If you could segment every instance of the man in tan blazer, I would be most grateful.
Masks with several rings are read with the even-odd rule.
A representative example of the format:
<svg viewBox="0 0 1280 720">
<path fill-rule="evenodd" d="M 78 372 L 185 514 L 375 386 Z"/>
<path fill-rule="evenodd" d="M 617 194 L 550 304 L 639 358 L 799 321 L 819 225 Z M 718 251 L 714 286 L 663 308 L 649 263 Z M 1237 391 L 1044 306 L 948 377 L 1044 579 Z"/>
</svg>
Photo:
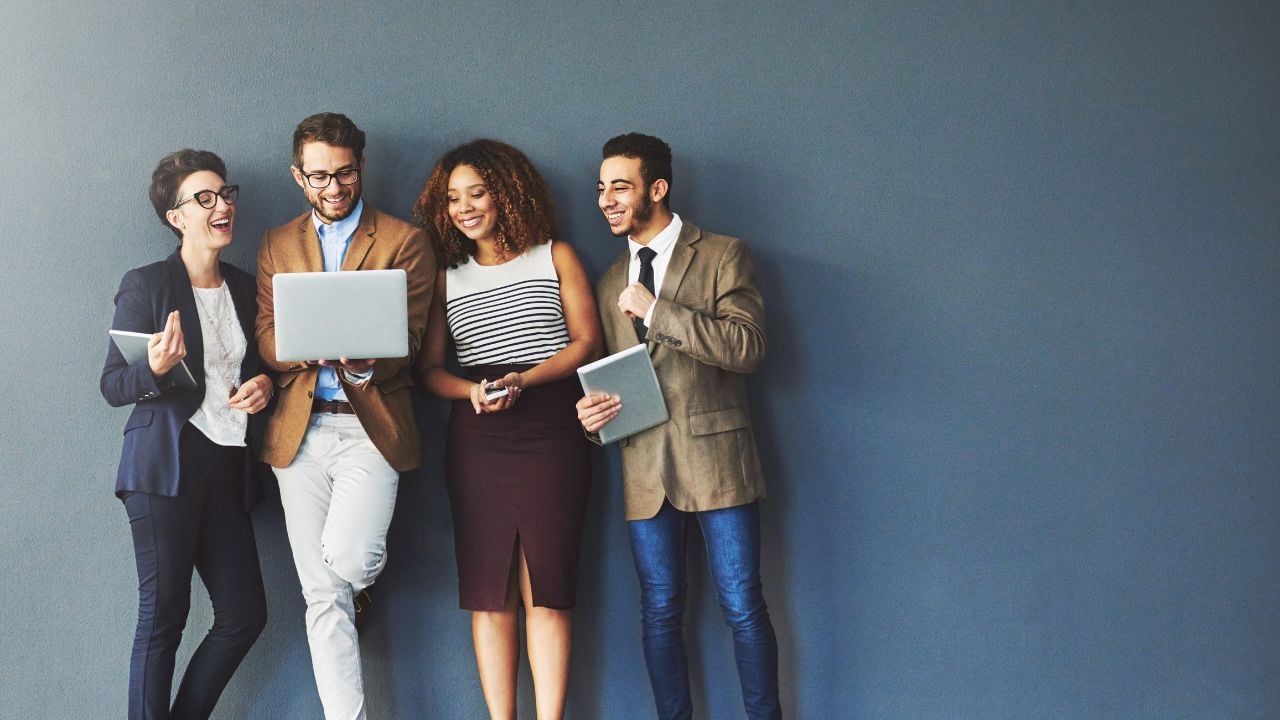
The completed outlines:
<svg viewBox="0 0 1280 720">
<path fill-rule="evenodd" d="M 660 718 L 690 718 L 692 711 L 682 622 L 685 600 L 685 535 L 689 521 L 699 522 L 720 603 L 734 636 L 735 655 L 748 718 L 779 718 L 777 644 L 759 580 L 760 525 L 757 501 L 766 493 L 749 417 L 744 378 L 758 367 L 765 350 L 764 311 L 749 250 L 741 240 L 704 231 L 669 211 L 671 152 L 659 138 L 632 133 L 616 137 L 605 143 L 598 187 L 600 207 L 614 235 L 627 237 L 628 249 L 597 282 L 597 297 L 608 351 L 614 353 L 643 341 L 647 344 L 670 416 L 665 423 L 620 441 L 627 517 L 634 559 L 642 590 L 642 621 L 645 658 Z M 578 403 L 578 418 L 591 434 L 615 417 L 627 398 L 592 393 Z"/>
<path fill-rule="evenodd" d="M 437 269 L 422 230 L 362 203 L 364 133 L 342 114 L 323 113 L 303 119 L 294 132 L 292 174 L 313 209 L 266 234 L 258 255 L 258 345 L 264 361 L 279 373 L 276 408 L 268 421 L 262 459 L 271 465 L 278 479 L 289 538 L 307 606 L 306 623 L 316 682 L 327 719 L 364 718 L 364 699 L 356 622 L 358 608 L 368 603 L 367 589 L 385 566 L 387 529 L 392 516 L 400 473 L 420 464 L 419 438 L 411 407 L 409 359 L 319 359 L 309 362 L 281 362 L 276 358 L 272 277 L 279 272 L 399 269 L 407 271 L 409 354 L 417 352 L 424 330 Z"/>
</svg>

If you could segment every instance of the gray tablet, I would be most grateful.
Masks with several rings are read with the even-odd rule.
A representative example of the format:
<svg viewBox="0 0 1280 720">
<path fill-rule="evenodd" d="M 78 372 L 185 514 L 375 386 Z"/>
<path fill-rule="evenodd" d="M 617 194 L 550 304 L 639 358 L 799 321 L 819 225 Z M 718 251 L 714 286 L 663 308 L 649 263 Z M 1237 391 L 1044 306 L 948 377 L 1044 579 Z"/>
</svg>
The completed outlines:
<svg viewBox="0 0 1280 720">
<path fill-rule="evenodd" d="M 346 357 L 352 359 L 398 358 L 408 356 L 407 297 L 407 275 L 403 269 L 383 270 L 291 273 L 278 273 L 273 276 L 273 290 L 276 357 L 282 361 L 306 361 Z"/>
<path fill-rule="evenodd" d="M 621 398 L 622 408 L 618 415 L 599 430 L 601 444 L 606 444 L 666 422 L 669 416 L 646 345 L 642 343 L 578 368 L 577 372 L 585 393 L 602 392 L 617 395 Z"/>
<path fill-rule="evenodd" d="M 109 334 L 124 358 L 127 364 L 132 365 L 138 362 L 148 362 L 148 345 L 153 334 L 111 329 Z M 186 365 L 185 360 L 181 360 L 169 373 L 175 385 L 192 389 L 197 388 L 197 383 Z"/>
</svg>

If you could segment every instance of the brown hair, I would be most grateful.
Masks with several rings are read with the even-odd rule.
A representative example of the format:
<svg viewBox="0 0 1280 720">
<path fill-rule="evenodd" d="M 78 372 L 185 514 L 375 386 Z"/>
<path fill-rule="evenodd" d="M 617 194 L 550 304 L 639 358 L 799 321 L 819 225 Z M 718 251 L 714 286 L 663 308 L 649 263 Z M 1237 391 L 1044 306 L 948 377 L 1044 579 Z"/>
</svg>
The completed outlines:
<svg viewBox="0 0 1280 720">
<path fill-rule="evenodd" d="M 178 202 L 177 193 L 180 186 L 187 177 L 197 172 L 204 171 L 214 172 L 225 182 L 227 173 L 225 163 L 215 154 L 206 150 L 183 149 L 170 153 L 162 158 L 154 169 L 149 190 L 149 198 L 160 221 L 164 225 L 181 239 L 182 233 L 168 221 L 167 214 Z"/>
<path fill-rule="evenodd" d="M 476 244 L 455 227 L 448 213 L 448 180 L 453 170 L 461 165 L 470 165 L 480 175 L 497 208 L 495 235 L 498 252 L 504 256 L 518 256 L 528 247 L 548 242 L 557 234 L 554 210 L 546 182 L 525 156 L 516 148 L 495 140 L 477 139 L 446 152 L 435 165 L 413 211 L 413 217 L 432 236 L 440 265 L 455 267 L 466 263 L 477 251 Z"/>
<path fill-rule="evenodd" d="M 336 147 L 349 148 L 354 152 L 357 163 L 361 160 L 365 143 L 365 133 L 356 126 L 347 116 L 338 113 L 324 112 L 312 115 L 301 121 L 296 128 L 293 135 L 293 165 L 302 171 L 301 149 L 306 143 L 316 141 Z"/>
</svg>

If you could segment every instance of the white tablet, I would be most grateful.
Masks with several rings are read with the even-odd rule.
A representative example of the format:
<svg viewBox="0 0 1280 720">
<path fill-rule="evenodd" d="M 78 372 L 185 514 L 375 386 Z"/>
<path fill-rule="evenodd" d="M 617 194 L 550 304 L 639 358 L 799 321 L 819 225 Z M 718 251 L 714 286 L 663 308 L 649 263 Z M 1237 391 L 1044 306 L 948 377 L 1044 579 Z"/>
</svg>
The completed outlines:
<svg viewBox="0 0 1280 720">
<path fill-rule="evenodd" d="M 598 430 L 601 444 L 607 444 L 663 423 L 669 419 L 668 411 L 645 343 L 641 343 L 578 368 L 577 373 L 585 393 L 601 392 L 618 395 L 622 401 L 622 408 L 618 415 Z"/>
<path fill-rule="evenodd" d="M 283 361 L 335 360 L 342 357 L 354 359 L 398 358 L 408 356 L 407 297 L 407 275 L 403 269 L 383 270 L 291 273 L 278 273 L 273 276 L 273 288 L 276 358 Z"/>
<path fill-rule="evenodd" d="M 132 365 L 139 362 L 148 363 L 148 346 L 153 334 L 111 329 L 109 334 L 124 358 L 127 364 Z M 197 384 L 183 359 L 178 364 L 170 371 L 170 375 L 176 385 L 189 388 L 197 388 Z"/>
</svg>

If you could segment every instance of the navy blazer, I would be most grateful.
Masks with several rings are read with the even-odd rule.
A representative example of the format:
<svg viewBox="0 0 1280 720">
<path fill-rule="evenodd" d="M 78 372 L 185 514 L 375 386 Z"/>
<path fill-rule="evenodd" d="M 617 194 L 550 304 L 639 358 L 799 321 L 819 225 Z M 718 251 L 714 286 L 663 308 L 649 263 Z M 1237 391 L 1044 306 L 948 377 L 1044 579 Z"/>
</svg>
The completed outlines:
<svg viewBox="0 0 1280 720">
<path fill-rule="evenodd" d="M 100 382 L 102 395 L 112 407 L 135 405 L 126 423 L 115 491 L 120 498 L 130 490 L 175 497 L 180 494 L 179 438 L 183 428 L 202 403 L 205 391 L 202 332 L 191 282 L 177 250 L 165 260 L 131 270 L 124 275 L 116 295 L 112 329 L 148 333 L 162 332 L 170 312 L 178 309 L 187 353 L 184 361 L 197 383 L 196 390 L 175 385 L 168 377 L 156 379 L 145 360 L 130 366 L 110 339 Z M 247 345 L 239 376 L 240 383 L 262 373 L 255 340 L 256 278 L 223 261 L 219 269 L 228 287 Z M 247 452 L 244 468 L 244 503 L 249 510 L 262 498 L 262 489 L 253 467 L 252 452 Z M 250 418 L 251 427 L 259 424 L 253 420 L 265 415 L 265 410 Z"/>
</svg>

